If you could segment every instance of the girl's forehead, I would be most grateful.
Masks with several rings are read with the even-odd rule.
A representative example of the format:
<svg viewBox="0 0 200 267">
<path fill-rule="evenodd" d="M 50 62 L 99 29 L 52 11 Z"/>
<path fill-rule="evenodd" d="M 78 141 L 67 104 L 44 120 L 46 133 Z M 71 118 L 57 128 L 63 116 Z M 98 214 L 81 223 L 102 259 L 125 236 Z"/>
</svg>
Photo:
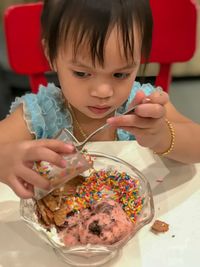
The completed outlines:
<svg viewBox="0 0 200 267">
<path fill-rule="evenodd" d="M 137 30 L 134 34 L 134 50 L 128 53 L 132 53 L 129 58 L 126 57 L 124 53 L 124 44 L 122 36 L 118 31 L 117 31 L 115 27 L 108 35 L 105 41 L 104 48 L 104 64 L 109 65 L 110 61 L 112 64 L 121 65 L 132 64 L 132 63 L 136 64 L 140 62 L 141 54 L 141 46 L 140 37 L 138 33 L 137 35 Z M 78 49 L 74 50 L 74 42 L 69 40 L 62 44 L 61 48 L 62 52 L 62 56 L 71 61 L 86 62 L 91 63 L 91 65 L 93 65 L 92 60 L 92 55 L 91 48 L 88 42 L 88 40 L 84 40 L 80 45 L 79 43 Z"/>
</svg>

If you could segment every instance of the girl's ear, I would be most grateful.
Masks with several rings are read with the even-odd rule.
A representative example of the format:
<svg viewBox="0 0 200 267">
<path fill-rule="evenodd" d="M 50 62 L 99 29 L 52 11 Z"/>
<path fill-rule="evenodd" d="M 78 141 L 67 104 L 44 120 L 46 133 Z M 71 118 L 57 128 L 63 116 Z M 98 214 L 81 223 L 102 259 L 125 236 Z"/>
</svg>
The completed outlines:
<svg viewBox="0 0 200 267">
<path fill-rule="evenodd" d="M 50 60 L 48 50 L 46 43 L 44 39 L 42 39 L 42 45 L 45 56 L 48 62 L 51 69 L 52 70 L 56 72 L 57 72 L 57 69 L 54 63 L 53 65 L 51 61 Z"/>
</svg>

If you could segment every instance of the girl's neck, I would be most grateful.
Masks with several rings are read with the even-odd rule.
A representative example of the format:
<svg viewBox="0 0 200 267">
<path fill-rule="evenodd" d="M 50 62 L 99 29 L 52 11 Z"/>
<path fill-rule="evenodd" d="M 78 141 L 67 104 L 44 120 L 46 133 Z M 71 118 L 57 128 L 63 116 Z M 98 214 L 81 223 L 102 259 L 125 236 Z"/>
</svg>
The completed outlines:
<svg viewBox="0 0 200 267">
<path fill-rule="evenodd" d="M 71 113 L 73 121 L 74 134 L 76 138 L 80 141 L 82 141 L 90 134 L 98 128 L 107 122 L 106 121 L 107 117 L 100 119 L 96 119 L 90 118 L 86 116 L 72 107 L 72 106 L 68 104 L 69 109 Z M 109 128 L 108 128 L 103 131 L 95 135 L 91 140 L 92 141 L 111 141 L 116 140 L 116 133 L 115 129 Z M 110 117 L 111 115 L 107 116 Z"/>
</svg>

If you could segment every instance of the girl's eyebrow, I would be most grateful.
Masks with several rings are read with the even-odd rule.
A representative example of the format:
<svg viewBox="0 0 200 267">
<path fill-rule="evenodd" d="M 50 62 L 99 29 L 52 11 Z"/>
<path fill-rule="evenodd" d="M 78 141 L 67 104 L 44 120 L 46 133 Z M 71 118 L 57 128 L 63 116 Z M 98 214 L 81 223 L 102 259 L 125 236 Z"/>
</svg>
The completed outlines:
<svg viewBox="0 0 200 267">
<path fill-rule="evenodd" d="M 114 70 L 113 71 L 113 72 L 117 71 L 121 71 L 135 68 L 137 65 L 137 63 L 135 62 L 128 64 L 122 67 L 118 68 Z M 86 65 L 83 63 L 75 60 L 71 60 L 69 63 L 78 66 L 76 67 L 81 67 L 90 69 L 94 69 L 94 67 L 92 66 Z"/>
<path fill-rule="evenodd" d="M 127 65 L 119 68 L 114 71 L 119 71 L 131 69 L 135 68 L 137 65 L 137 63 L 135 62 L 132 63 Z"/>
<path fill-rule="evenodd" d="M 80 62 L 75 60 L 70 60 L 69 63 L 75 65 L 79 67 L 82 67 L 92 69 L 93 67 L 92 66 L 88 66 L 83 63 Z"/>
</svg>

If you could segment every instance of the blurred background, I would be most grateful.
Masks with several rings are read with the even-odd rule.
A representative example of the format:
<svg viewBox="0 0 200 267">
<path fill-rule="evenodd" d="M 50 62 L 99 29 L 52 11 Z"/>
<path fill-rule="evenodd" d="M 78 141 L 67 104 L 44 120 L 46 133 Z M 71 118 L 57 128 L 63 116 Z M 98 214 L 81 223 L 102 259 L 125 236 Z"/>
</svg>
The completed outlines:
<svg viewBox="0 0 200 267">
<path fill-rule="evenodd" d="M 170 98 L 172 102 L 178 110 L 187 116 L 195 121 L 200 123 L 200 8 L 198 8 L 198 15 L 197 38 L 197 44 L 195 53 L 193 57 L 190 61 L 183 63 L 178 63 L 173 65 L 172 70 L 173 79 L 169 90 Z M 0 119 L 2 119 L 8 114 L 10 105 L 14 98 L 23 94 L 30 91 L 29 83 L 27 77 L 22 75 L 18 75 L 11 71 L 7 58 L 6 50 L 6 46 L 4 37 L 3 26 L 2 18 L 4 10 L 10 5 L 20 3 L 37 2 L 37 0 L 0 0 Z M 149 64 L 147 71 L 148 81 L 153 82 L 155 77 L 158 72 L 158 64 Z M 200 4 L 200 0 L 195 0 L 198 6 Z"/>
</svg>

